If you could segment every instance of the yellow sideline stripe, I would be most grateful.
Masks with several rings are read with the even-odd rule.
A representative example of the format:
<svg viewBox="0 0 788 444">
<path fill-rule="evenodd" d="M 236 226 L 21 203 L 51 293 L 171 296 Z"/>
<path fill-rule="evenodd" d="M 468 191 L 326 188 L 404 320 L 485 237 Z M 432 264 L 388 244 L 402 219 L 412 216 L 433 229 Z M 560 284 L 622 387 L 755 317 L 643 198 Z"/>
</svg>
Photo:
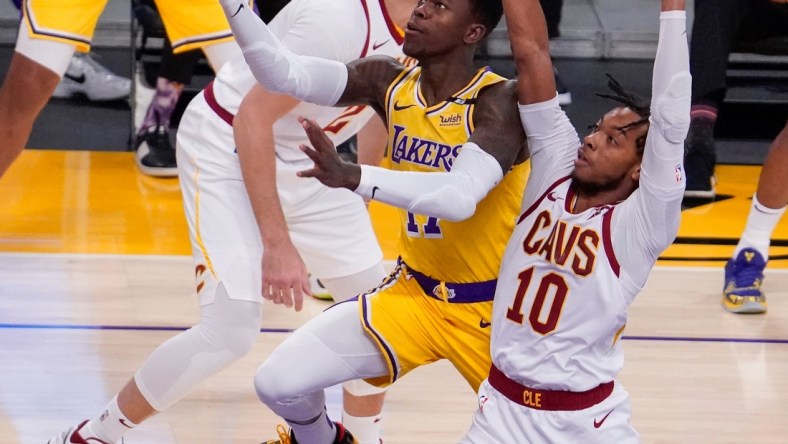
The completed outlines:
<svg viewBox="0 0 788 444">
<path fill-rule="evenodd" d="M 75 151 L 26 150 L 0 181 L 0 252 L 138 254 L 191 255 L 178 180 L 146 177 L 137 170 L 132 153 Z M 739 238 L 745 223 L 761 167 L 720 165 L 718 169 L 718 193 L 733 196 L 729 199 L 684 211 L 679 237 Z M 396 238 L 399 233 L 398 219 L 394 209 L 374 201 L 370 206 L 374 227 L 386 259 L 396 259 Z M 686 245 L 673 244 L 663 256 L 688 257 L 725 257 L 731 254 L 733 245 Z M 776 229 L 773 239 L 788 240 L 788 217 L 784 217 Z M 722 262 L 687 262 L 659 261 L 663 265 L 700 265 L 720 267 Z M 788 247 L 772 246 L 771 255 L 788 254 Z M 769 263 L 772 268 L 788 268 L 788 259 Z"/>
</svg>

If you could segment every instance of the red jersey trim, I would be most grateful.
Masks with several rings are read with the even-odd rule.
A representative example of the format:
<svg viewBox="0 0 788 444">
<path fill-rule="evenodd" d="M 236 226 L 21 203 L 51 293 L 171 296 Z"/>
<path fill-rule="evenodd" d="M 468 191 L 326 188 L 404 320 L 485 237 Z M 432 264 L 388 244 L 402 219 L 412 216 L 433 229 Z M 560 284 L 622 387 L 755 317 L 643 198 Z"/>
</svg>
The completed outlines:
<svg viewBox="0 0 788 444">
<path fill-rule="evenodd" d="M 365 43 L 362 52 L 358 58 L 362 58 L 365 57 L 368 51 L 370 42 L 371 32 L 371 24 L 369 10 L 366 0 L 360 0 L 363 8 L 366 20 L 367 27 L 367 31 Z M 383 0 L 380 0 L 382 4 Z"/>
<path fill-rule="evenodd" d="M 534 202 L 518 219 L 516 224 L 520 223 L 533 212 L 544 199 L 558 186 L 570 178 L 572 176 L 566 176 L 559 179 L 555 182 Z"/>
<path fill-rule="evenodd" d="M 611 226 L 612 215 L 615 208 L 613 205 L 603 216 L 603 231 L 602 235 L 605 252 L 612 270 L 615 273 L 616 277 L 620 277 L 620 265 L 615 255 L 612 243 Z"/>
<path fill-rule="evenodd" d="M 382 12 L 387 26 L 392 37 L 396 41 L 398 45 L 402 45 L 404 41 L 404 34 L 400 28 L 394 23 L 389 14 L 386 8 L 383 0 L 379 0 L 380 6 Z"/>
</svg>

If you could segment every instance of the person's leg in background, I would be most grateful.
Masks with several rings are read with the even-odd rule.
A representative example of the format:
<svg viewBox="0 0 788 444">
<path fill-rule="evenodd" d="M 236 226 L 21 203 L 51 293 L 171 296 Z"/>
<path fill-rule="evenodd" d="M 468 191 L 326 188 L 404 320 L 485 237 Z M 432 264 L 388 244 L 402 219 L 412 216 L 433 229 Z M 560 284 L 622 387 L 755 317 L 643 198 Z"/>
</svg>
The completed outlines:
<svg viewBox="0 0 788 444">
<path fill-rule="evenodd" d="M 767 312 L 766 299 L 761 287 L 764 276 L 763 272 L 769 257 L 768 252 L 772 233 L 785 212 L 788 201 L 788 187 L 785 182 L 788 172 L 788 121 L 785 127 L 772 143 L 762 169 L 745 228 L 730 260 L 725 267 L 725 278 L 722 303 L 724 308 L 734 313 L 747 314 Z"/>
<path fill-rule="evenodd" d="M 97 61 L 94 56 L 87 52 L 75 52 L 72 57 L 64 76 L 60 80 L 51 97 L 56 98 L 69 98 L 75 95 L 80 94 L 92 101 L 98 101 L 121 100 L 129 98 L 131 80 L 113 73 Z M 22 0 L 11 0 L 15 7 L 20 10 L 20 17 L 22 17 Z"/>
<path fill-rule="evenodd" d="M 74 51 L 74 46 L 50 41 L 33 41 L 27 37 L 26 29 L 20 29 L 20 40 L 26 40 L 28 47 L 41 48 L 40 52 L 48 54 L 46 58 L 48 62 L 43 62 L 33 54 L 19 51 L 19 42 L 17 46 L 18 50 L 14 54 L 0 90 L 0 138 L 3 142 L 0 151 L 0 178 L 24 149 L 30 135 L 35 120 L 50 98 L 68 64 Z M 56 59 L 60 62 L 53 68 L 52 63 Z"/>
<path fill-rule="evenodd" d="M 718 111 L 726 93 L 726 71 L 733 42 L 747 9 L 748 0 L 695 0 L 694 21 L 690 43 L 690 68 L 692 76 L 692 91 L 691 124 L 685 147 L 685 168 L 687 180 L 685 197 L 696 198 L 714 198 L 715 192 L 712 181 L 716 162 L 716 155 L 714 141 L 714 129 Z"/>
<path fill-rule="evenodd" d="M 22 3 L 23 17 L 18 35 L 14 54 L 0 90 L 0 137 L 3 141 L 0 150 L 0 178 L 23 150 L 31 133 L 33 124 L 63 76 L 76 49 L 88 50 L 95 25 L 105 5 L 106 0 L 98 0 L 90 4 L 83 3 L 80 7 L 62 2 L 38 2 L 34 5 Z M 38 34 L 30 23 L 31 13 L 38 24 L 49 29 L 47 36 Z"/>
<path fill-rule="evenodd" d="M 155 93 L 149 105 L 145 116 L 136 131 L 135 158 L 138 167 L 144 174 L 160 177 L 172 177 L 177 175 L 177 166 L 174 147 L 172 146 L 170 132 L 170 119 L 185 86 L 191 82 L 194 70 L 201 56 L 200 52 L 196 50 L 188 51 L 174 55 L 169 40 L 165 39 L 165 44 L 162 50 L 162 55 L 155 87 Z"/>
<path fill-rule="evenodd" d="M 232 38 L 228 26 L 218 5 L 204 0 L 185 3 L 168 0 L 144 0 L 137 3 L 135 12 L 138 16 L 144 12 L 147 25 L 167 32 L 159 70 L 155 86 L 155 92 L 142 122 L 136 132 L 135 159 L 140 171 L 147 175 L 161 177 L 173 177 L 177 175 L 177 165 L 170 135 L 170 119 L 185 86 L 190 84 L 194 70 L 201 56 L 198 49 L 202 50 L 215 73 L 229 60 L 242 54 Z M 222 35 L 221 30 L 226 30 L 226 35 Z M 183 43 L 193 41 L 200 43 Z"/>
</svg>

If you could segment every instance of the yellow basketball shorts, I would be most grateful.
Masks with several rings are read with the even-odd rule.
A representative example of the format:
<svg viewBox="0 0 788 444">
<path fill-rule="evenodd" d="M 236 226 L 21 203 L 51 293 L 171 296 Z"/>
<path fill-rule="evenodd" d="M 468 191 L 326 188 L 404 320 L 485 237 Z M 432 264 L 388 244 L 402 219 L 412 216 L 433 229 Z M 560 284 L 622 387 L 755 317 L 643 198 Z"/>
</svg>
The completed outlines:
<svg viewBox="0 0 788 444">
<path fill-rule="evenodd" d="M 443 300 L 425 290 L 422 285 L 399 265 L 396 270 L 374 291 L 359 296 L 359 307 L 362 324 L 369 335 L 377 344 L 388 365 L 390 374 L 386 377 L 367 379 L 369 383 L 381 387 L 387 386 L 417 367 L 443 359 L 448 359 L 476 391 L 489 372 L 491 363 L 490 352 L 490 321 L 492 313 L 492 300 L 494 290 L 487 301 L 466 303 Z"/>
<path fill-rule="evenodd" d="M 31 38 L 50 40 L 75 45 L 78 51 L 85 52 L 89 50 L 91 42 L 98 19 L 105 7 L 108 0 L 25 0 L 22 6 L 23 12 L 23 18 L 22 22 L 26 28 Z"/>
<path fill-rule="evenodd" d="M 231 31 L 219 2 L 215 0 L 156 0 L 156 4 L 175 54 L 209 45 L 229 41 L 233 39 Z"/>
</svg>

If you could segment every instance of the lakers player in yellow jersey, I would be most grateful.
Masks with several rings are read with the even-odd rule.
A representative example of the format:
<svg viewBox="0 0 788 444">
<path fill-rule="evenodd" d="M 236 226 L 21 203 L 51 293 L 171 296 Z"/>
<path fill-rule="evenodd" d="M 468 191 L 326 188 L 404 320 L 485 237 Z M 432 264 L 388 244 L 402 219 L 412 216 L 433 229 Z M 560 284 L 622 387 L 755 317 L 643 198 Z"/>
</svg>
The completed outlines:
<svg viewBox="0 0 788 444">
<path fill-rule="evenodd" d="M 405 30 L 404 53 L 417 59 L 420 65 L 410 68 L 388 57 L 370 57 L 346 65 L 293 54 L 283 47 L 263 24 L 236 0 L 222 0 L 228 20 L 254 74 L 264 87 L 323 105 L 369 105 L 385 119 L 389 133 L 388 154 L 393 171 L 373 167 L 362 170 L 326 154 L 331 141 L 323 141 L 321 152 L 305 150 L 316 162 L 316 168 L 302 175 L 316 177 L 329 186 L 346 187 L 366 196 L 401 206 L 400 258 L 395 271 L 377 288 L 359 296 L 356 301 L 337 304 L 302 327 L 277 348 L 257 372 L 255 383 L 260 398 L 293 427 L 289 439 L 302 443 L 353 442 L 334 432 L 325 417 L 323 388 L 358 376 L 378 385 L 387 385 L 418 366 L 448 358 L 475 390 L 489 371 L 489 324 L 498 268 L 518 212 L 528 168 L 513 84 L 485 69 L 474 68 L 473 57 L 477 44 L 495 27 L 503 11 L 499 0 L 423 0 L 417 5 Z M 456 202 L 451 210 L 426 219 L 418 214 L 440 200 Z M 311 140 L 324 136 L 315 122 L 303 120 Z M 272 298 L 275 303 L 291 303 L 293 295 L 282 292 Z M 448 174 L 452 185 L 434 188 L 429 185 Z M 484 189 L 468 196 L 463 189 Z"/>
</svg>

